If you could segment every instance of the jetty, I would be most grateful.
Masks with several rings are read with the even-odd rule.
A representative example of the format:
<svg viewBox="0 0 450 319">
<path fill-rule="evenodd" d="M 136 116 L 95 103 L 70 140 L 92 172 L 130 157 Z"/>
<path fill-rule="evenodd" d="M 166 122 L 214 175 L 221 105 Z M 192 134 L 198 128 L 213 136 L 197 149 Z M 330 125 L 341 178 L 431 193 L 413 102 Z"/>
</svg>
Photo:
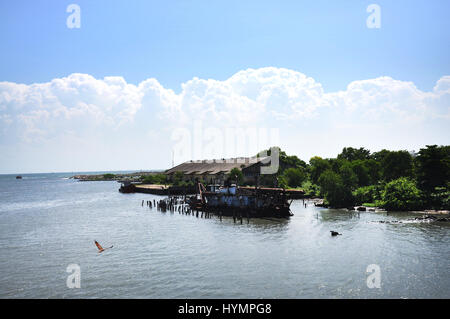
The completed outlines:
<svg viewBox="0 0 450 319">
<path fill-rule="evenodd" d="M 174 186 L 162 185 L 150 184 L 134 183 L 127 181 L 118 181 L 121 183 L 121 187 L 119 188 L 119 192 L 124 193 L 140 193 L 158 195 L 164 196 L 177 195 L 190 195 L 195 194 L 195 186 Z"/>
</svg>

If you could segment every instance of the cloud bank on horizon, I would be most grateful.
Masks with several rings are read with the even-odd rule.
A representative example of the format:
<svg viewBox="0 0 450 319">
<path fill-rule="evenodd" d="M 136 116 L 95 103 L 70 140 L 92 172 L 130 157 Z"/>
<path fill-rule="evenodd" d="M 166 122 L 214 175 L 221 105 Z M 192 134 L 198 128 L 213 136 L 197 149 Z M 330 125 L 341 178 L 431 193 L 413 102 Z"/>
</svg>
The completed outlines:
<svg viewBox="0 0 450 319">
<path fill-rule="evenodd" d="M 2 173 L 26 172 L 137 169 L 166 168 L 171 165 L 173 142 L 170 132 L 181 127 L 191 129 L 194 121 L 201 121 L 205 127 L 226 128 L 262 127 L 279 129 L 279 146 L 307 161 L 312 156 L 334 156 L 345 146 L 363 146 L 374 151 L 382 148 L 415 150 L 428 144 L 448 144 L 450 129 L 450 76 L 440 77 L 431 91 L 421 91 L 411 82 L 396 80 L 388 76 L 351 82 L 344 91 L 325 92 L 320 83 L 302 73 L 284 68 L 267 67 L 240 71 L 224 81 L 194 78 L 182 84 L 180 93 L 163 87 L 156 79 L 150 78 L 136 85 L 128 83 L 120 75 L 97 79 L 87 74 L 74 74 L 45 83 L 25 84 L 0 81 L 0 145 Z M 248 156 L 254 154 L 230 154 L 234 156 Z M 224 154 L 216 154 L 216 158 L 222 158 Z"/>
</svg>

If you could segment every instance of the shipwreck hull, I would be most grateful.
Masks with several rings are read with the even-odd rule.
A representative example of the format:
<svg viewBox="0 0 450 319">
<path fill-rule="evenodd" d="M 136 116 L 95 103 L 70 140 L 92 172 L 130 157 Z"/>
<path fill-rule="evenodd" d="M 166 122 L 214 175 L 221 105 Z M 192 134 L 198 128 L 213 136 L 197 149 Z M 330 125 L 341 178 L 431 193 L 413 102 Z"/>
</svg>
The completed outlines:
<svg viewBox="0 0 450 319">
<path fill-rule="evenodd" d="M 268 217 L 285 218 L 293 215 L 290 210 L 290 205 L 285 196 L 269 196 L 266 194 L 253 195 L 255 194 L 229 193 L 222 193 L 204 192 L 201 198 L 192 198 L 189 203 L 191 209 L 198 211 L 203 211 L 224 216 L 245 217 L 249 218 Z"/>
<path fill-rule="evenodd" d="M 210 206 L 206 205 L 202 207 L 197 207 L 199 211 L 203 211 L 217 215 L 227 216 L 232 217 L 257 218 L 264 217 L 285 218 L 289 217 L 293 215 L 291 212 L 289 207 L 268 207 L 260 208 L 256 209 L 248 207 L 243 207 L 239 208 L 227 206 Z"/>
</svg>

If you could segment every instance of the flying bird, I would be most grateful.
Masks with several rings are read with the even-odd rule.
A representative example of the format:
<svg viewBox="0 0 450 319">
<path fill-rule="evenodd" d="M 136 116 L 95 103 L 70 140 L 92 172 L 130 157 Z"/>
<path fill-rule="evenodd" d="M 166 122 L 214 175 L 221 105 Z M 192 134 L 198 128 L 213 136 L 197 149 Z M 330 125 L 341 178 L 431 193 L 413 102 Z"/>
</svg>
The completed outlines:
<svg viewBox="0 0 450 319">
<path fill-rule="evenodd" d="M 112 248 L 114 246 L 112 246 L 105 248 L 103 248 L 95 239 L 94 243 L 95 241 L 95 244 L 97 247 L 99 251 L 99 253 L 103 252 L 104 250 Z"/>
<path fill-rule="evenodd" d="M 343 235 L 335 231 L 329 231 L 331 232 L 331 236 L 332 236 Z"/>
</svg>

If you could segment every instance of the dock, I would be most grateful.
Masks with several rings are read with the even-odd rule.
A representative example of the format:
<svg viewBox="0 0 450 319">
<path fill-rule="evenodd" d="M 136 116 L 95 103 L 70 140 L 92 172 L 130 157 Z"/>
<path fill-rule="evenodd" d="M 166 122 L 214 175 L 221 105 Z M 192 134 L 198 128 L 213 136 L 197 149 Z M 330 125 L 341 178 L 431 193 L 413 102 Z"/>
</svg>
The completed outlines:
<svg viewBox="0 0 450 319">
<path fill-rule="evenodd" d="M 164 196 L 177 195 L 191 195 L 196 193 L 195 187 L 174 186 L 151 184 L 144 184 L 132 183 L 128 181 L 118 181 L 122 184 L 118 192 L 125 193 L 140 193 L 158 195 Z"/>
</svg>

